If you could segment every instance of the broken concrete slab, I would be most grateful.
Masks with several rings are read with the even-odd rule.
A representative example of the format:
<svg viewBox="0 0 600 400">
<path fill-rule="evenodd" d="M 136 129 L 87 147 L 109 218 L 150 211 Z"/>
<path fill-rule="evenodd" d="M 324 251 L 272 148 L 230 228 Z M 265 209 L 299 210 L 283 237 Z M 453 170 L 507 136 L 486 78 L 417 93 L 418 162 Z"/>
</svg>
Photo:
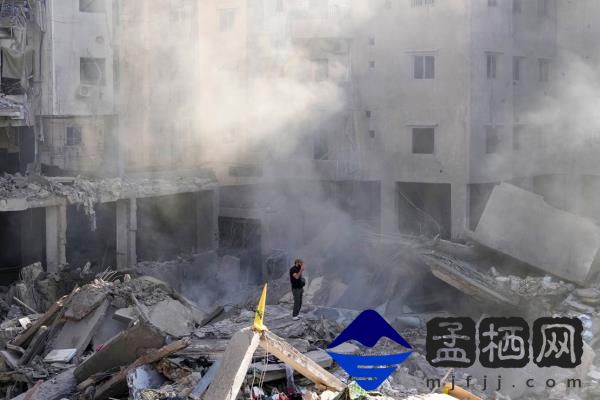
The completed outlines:
<svg viewBox="0 0 600 400">
<path fill-rule="evenodd" d="M 435 254 L 422 255 L 425 262 L 431 269 L 433 275 L 466 294 L 474 296 L 484 300 L 491 301 L 500 304 L 510 306 L 517 306 L 519 303 L 519 298 L 500 291 L 495 284 L 495 280 L 479 272 L 472 267 L 465 263 L 455 259 Z"/>
<path fill-rule="evenodd" d="M 51 363 L 55 362 L 68 363 L 72 360 L 78 350 L 74 348 L 72 349 L 51 350 L 44 358 L 44 362 Z"/>
<path fill-rule="evenodd" d="M 10 350 L 1 350 L 0 352 L 0 356 L 4 361 L 7 366 L 13 370 L 17 370 L 19 368 L 21 355 L 14 351 Z"/>
<path fill-rule="evenodd" d="M 214 379 L 221 365 L 222 361 L 221 358 L 213 363 L 193 389 L 189 395 L 192 400 L 200 400 L 202 396 L 206 391 Z"/>
<path fill-rule="evenodd" d="M 119 321 L 126 323 L 130 323 L 138 319 L 138 314 L 135 308 L 133 307 L 128 307 L 126 308 L 121 308 L 115 311 L 112 318 Z"/>
<path fill-rule="evenodd" d="M 152 307 L 148 314 L 148 318 L 150 323 L 161 330 L 172 336 L 177 337 L 189 336 L 194 331 L 194 327 L 190 323 L 192 316 L 191 310 L 176 300 L 169 299 L 161 302 Z"/>
<path fill-rule="evenodd" d="M 135 324 L 126 330 L 120 333 L 111 339 L 101 347 L 102 348 L 85 360 L 75 369 L 74 373 L 79 383 L 93 375 L 97 373 L 115 369 L 129 364 L 144 353 L 149 349 L 158 348 L 164 345 L 165 341 L 164 335 L 154 328 L 140 322 Z"/>
<path fill-rule="evenodd" d="M 494 188 L 475 231 L 470 234 L 471 238 L 484 246 L 508 255 L 561 278 L 581 284 L 585 284 L 600 247 L 600 229 L 592 220 L 560 210 L 551 206 L 540 196 L 507 183 L 502 183 Z"/>
<path fill-rule="evenodd" d="M 105 298 L 102 304 L 86 317 L 79 321 L 68 320 L 56 336 L 52 342 L 51 349 L 67 349 L 76 348 L 77 350 L 75 357 L 77 358 L 81 356 L 89 344 L 94 334 L 98 327 L 103 321 L 106 315 L 109 305 L 109 301 Z"/>
<path fill-rule="evenodd" d="M 12 400 L 60 400 L 66 398 L 71 398 L 71 395 L 75 392 L 76 382 L 73 372 L 73 367 L 61 373 L 55 377 L 40 384 L 36 391 L 32 393 L 27 392 L 13 398 Z"/>
<path fill-rule="evenodd" d="M 202 398 L 204 400 L 235 400 L 237 397 L 251 361 L 252 356 L 259 345 L 259 334 L 249 328 L 245 328 L 233 335 L 224 354 L 221 367 L 218 370 L 212 383 Z"/>
<path fill-rule="evenodd" d="M 102 303 L 106 297 L 107 291 L 103 288 L 97 288 L 91 285 L 87 285 L 86 287 L 73 296 L 73 297 L 65 312 L 64 317 L 68 319 L 79 321 L 85 317 Z"/>
<path fill-rule="evenodd" d="M 190 342 L 187 338 L 167 344 L 159 349 L 151 349 L 145 354 L 138 358 L 124 369 L 115 374 L 109 379 L 96 387 L 95 399 L 102 400 L 116 396 L 122 392 L 121 388 L 125 384 L 128 374 L 135 369 L 143 365 L 154 363 L 188 346 Z"/>
</svg>

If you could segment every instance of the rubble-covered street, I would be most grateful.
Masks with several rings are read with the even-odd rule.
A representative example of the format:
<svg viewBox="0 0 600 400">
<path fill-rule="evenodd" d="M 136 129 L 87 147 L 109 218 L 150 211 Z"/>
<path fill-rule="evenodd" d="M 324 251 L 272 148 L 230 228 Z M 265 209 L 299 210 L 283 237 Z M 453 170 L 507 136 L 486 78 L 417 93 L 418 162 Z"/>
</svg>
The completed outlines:
<svg viewBox="0 0 600 400">
<path fill-rule="evenodd" d="M 600 281 L 600 0 L 0 0 L 0 400 L 600 400 Z"/>
</svg>

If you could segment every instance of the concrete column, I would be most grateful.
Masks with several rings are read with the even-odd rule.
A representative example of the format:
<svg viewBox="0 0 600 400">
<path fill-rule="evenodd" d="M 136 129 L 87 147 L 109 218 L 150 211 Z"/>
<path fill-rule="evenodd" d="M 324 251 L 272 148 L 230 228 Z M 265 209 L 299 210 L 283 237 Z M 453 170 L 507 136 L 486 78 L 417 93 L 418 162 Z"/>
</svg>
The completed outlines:
<svg viewBox="0 0 600 400">
<path fill-rule="evenodd" d="M 196 252 L 211 250 L 215 250 L 218 248 L 219 234 L 218 227 L 219 205 L 218 188 L 212 189 L 196 193 Z"/>
<path fill-rule="evenodd" d="M 388 180 L 381 180 L 381 233 L 398 234 L 399 232 L 398 204 L 396 182 Z"/>
<path fill-rule="evenodd" d="M 137 202 L 135 198 L 133 199 L 125 199 L 116 201 L 116 236 L 117 258 L 117 269 L 121 270 L 134 268 L 137 263 L 136 237 L 137 233 Z"/>
<path fill-rule="evenodd" d="M 66 230 L 67 226 L 66 209 L 66 205 L 61 205 L 59 206 L 48 207 L 45 209 L 46 231 L 46 264 L 48 272 L 57 272 L 62 265 L 66 264 Z"/>
<path fill-rule="evenodd" d="M 460 183 L 451 185 L 451 238 L 454 240 L 459 240 L 464 238 L 465 229 L 468 225 L 469 196 L 468 189 L 468 185 Z"/>
</svg>

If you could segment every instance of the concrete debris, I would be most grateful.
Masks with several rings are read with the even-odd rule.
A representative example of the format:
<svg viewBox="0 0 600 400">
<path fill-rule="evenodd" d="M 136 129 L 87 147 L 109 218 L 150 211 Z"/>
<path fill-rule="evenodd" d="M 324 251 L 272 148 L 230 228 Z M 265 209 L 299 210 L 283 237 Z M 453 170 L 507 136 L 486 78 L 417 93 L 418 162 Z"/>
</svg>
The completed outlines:
<svg viewBox="0 0 600 400">
<path fill-rule="evenodd" d="M 94 204 L 102 202 L 113 202 L 120 199 L 133 198 L 139 198 L 185 192 L 196 192 L 213 183 L 213 179 L 208 175 L 204 176 L 180 177 L 170 179 L 129 177 L 125 178 L 111 178 L 96 180 L 86 179 L 81 177 L 71 178 L 49 177 L 38 175 L 23 176 L 18 173 L 14 175 L 5 174 L 0 177 L 0 211 L 20 211 L 31 208 L 64 204 L 75 204 L 82 205 L 90 221 L 91 230 L 95 230 L 96 224 Z"/>
<path fill-rule="evenodd" d="M 0 378 L 14 386 L 11 397 L 28 392 L 33 396 L 49 393 L 51 381 L 61 378 L 57 396 L 83 400 L 116 398 L 149 399 L 228 399 L 273 398 L 306 399 L 450 399 L 446 395 L 430 393 L 426 378 L 442 379 L 448 371 L 432 367 L 425 358 L 425 325 L 429 315 L 446 316 L 452 311 L 444 289 L 468 302 L 521 311 L 526 315 L 554 314 L 578 316 L 584 324 L 584 364 L 570 374 L 598 381 L 599 374 L 594 356 L 600 345 L 595 339 L 600 331 L 600 287 L 582 287 L 561 280 L 558 275 L 536 277 L 536 270 L 480 247 L 424 238 L 367 236 L 364 252 L 375 249 L 379 257 L 356 260 L 375 265 L 358 272 L 356 277 L 332 273 L 317 265 L 310 270 L 301 321 L 290 319 L 291 305 L 285 301 L 290 285 L 286 270 L 280 278 L 272 277 L 264 321 L 269 330 L 261 334 L 251 331 L 258 286 L 236 284 L 234 293 L 214 287 L 216 281 L 239 275 L 239 260 L 232 256 L 221 260 L 213 253 L 187 257 L 164 263 L 145 263 L 139 270 L 125 271 L 114 279 L 91 276 L 79 269 L 79 288 L 65 270 L 53 276 L 33 266 L 19 284 L 0 296 L 0 314 L 5 318 L 0 325 L 0 359 L 7 372 L 0 372 Z M 379 310 L 413 347 L 413 354 L 380 386 L 381 393 L 364 393 L 340 379 L 347 376 L 323 350 L 366 307 Z M 395 344 L 383 337 L 372 350 L 357 343 L 346 343 L 334 350 L 339 353 L 375 355 L 393 353 Z M 430 285 L 432 294 L 428 299 L 415 299 L 403 284 L 411 274 L 419 285 Z M 357 300 L 361 278 L 370 282 L 386 279 L 380 293 L 372 293 Z M 478 382 L 468 389 L 477 399 L 503 398 L 484 391 Z M 536 399 L 560 397 L 561 388 L 537 392 Z M 43 315 L 31 314 L 27 307 L 8 301 L 13 295 Z M 404 263 L 413 263 L 419 267 L 404 272 Z M 209 262 L 206 271 L 198 272 L 199 262 Z M 457 382 L 463 381 L 466 373 L 456 372 Z M 522 374 L 535 376 L 536 371 L 524 369 Z M 403 270 L 385 275 L 392 268 Z M 502 393 L 517 398 L 522 394 Z M 201 302 L 200 307 L 187 297 Z M 592 387 L 584 389 L 591 395 Z"/>
<path fill-rule="evenodd" d="M 502 183 L 494 188 L 476 228 L 471 237 L 480 244 L 508 255 L 561 278 L 581 284 L 585 284 L 595 263 L 600 244 L 600 227 L 592 220 L 554 208 L 544 201 L 542 197 L 507 183 Z"/>
</svg>

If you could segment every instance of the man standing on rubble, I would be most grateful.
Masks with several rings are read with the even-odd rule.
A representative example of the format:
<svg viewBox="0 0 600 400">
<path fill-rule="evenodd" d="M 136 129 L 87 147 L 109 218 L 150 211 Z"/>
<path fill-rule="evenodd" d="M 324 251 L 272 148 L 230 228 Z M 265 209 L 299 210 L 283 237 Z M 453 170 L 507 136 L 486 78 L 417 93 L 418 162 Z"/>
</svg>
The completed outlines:
<svg viewBox="0 0 600 400">
<path fill-rule="evenodd" d="M 298 320 L 300 311 L 302 304 L 303 288 L 305 285 L 305 280 L 302 276 L 305 268 L 305 264 L 303 260 L 299 259 L 295 259 L 294 264 L 289 271 L 292 290 L 294 304 L 293 307 L 293 320 Z"/>
</svg>

